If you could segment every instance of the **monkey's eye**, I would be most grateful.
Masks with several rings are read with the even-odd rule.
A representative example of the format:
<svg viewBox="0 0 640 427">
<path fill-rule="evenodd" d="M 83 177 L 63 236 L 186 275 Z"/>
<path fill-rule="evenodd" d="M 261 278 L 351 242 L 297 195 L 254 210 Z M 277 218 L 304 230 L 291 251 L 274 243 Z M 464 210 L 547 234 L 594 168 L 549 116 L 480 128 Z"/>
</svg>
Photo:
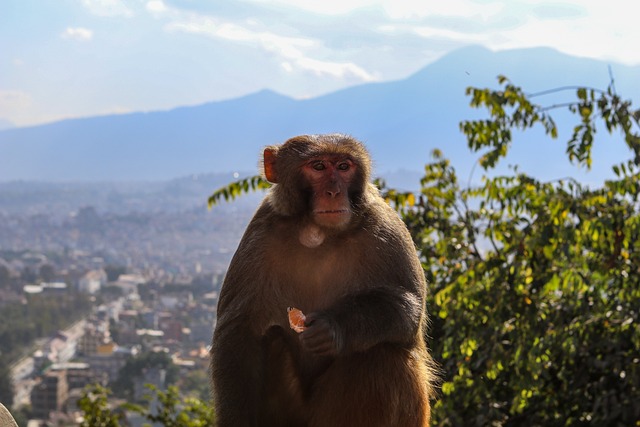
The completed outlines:
<svg viewBox="0 0 640 427">
<path fill-rule="evenodd" d="M 337 168 L 338 170 L 345 171 L 349 169 L 350 168 L 350 164 L 347 162 L 343 162 L 339 164 L 338 163 Z"/>
<path fill-rule="evenodd" d="M 326 166 L 321 162 L 315 162 L 311 165 L 314 170 L 320 171 L 326 169 Z"/>
</svg>

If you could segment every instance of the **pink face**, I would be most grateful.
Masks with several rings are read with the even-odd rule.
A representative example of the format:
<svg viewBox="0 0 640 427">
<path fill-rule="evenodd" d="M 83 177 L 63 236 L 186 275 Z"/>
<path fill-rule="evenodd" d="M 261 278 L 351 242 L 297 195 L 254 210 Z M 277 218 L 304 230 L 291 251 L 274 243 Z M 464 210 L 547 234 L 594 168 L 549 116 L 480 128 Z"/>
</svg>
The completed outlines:
<svg viewBox="0 0 640 427">
<path fill-rule="evenodd" d="M 313 189 L 312 202 L 312 216 L 315 223 L 320 226 L 335 229 L 340 229 L 345 227 L 349 224 L 352 214 L 348 191 L 357 171 L 357 166 L 348 156 L 319 156 L 305 163 L 301 171 Z"/>
</svg>

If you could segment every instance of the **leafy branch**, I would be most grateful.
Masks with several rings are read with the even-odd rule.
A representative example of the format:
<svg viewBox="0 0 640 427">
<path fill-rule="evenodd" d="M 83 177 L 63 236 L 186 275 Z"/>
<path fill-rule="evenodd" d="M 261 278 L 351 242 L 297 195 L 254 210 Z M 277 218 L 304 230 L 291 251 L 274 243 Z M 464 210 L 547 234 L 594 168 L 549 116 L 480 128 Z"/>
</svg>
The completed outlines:
<svg viewBox="0 0 640 427">
<path fill-rule="evenodd" d="M 615 93 L 613 80 L 605 91 L 592 88 L 567 86 L 536 93 L 528 96 L 519 87 L 515 86 L 504 76 L 498 76 L 498 83 L 504 87 L 500 90 L 468 88 L 466 93 L 471 96 L 470 105 L 475 108 L 485 107 L 490 115 L 490 119 L 461 122 L 460 128 L 467 138 L 469 148 L 476 152 L 484 148 L 490 148 L 480 159 L 480 164 L 485 169 L 494 168 L 500 158 L 505 157 L 512 140 L 512 129 L 524 130 L 540 123 L 551 138 L 556 139 L 558 135 L 557 126 L 549 114 L 549 110 L 564 107 L 580 117 L 580 123 L 574 127 L 572 136 L 567 143 L 567 153 L 569 160 L 590 169 L 592 161 L 591 153 L 596 129 L 596 119 L 602 119 L 609 133 L 620 130 L 627 145 L 635 154 L 633 161 L 636 165 L 640 165 L 640 136 L 633 126 L 640 127 L 640 110 L 632 111 L 630 101 L 624 101 Z M 577 101 L 544 106 L 532 103 L 528 98 L 569 90 L 576 90 Z"/>
<path fill-rule="evenodd" d="M 208 207 L 211 208 L 222 200 L 227 201 L 235 200 L 237 197 L 250 191 L 264 190 L 269 188 L 273 185 L 259 175 L 254 176 L 242 179 L 222 187 L 214 192 L 208 199 Z"/>
</svg>

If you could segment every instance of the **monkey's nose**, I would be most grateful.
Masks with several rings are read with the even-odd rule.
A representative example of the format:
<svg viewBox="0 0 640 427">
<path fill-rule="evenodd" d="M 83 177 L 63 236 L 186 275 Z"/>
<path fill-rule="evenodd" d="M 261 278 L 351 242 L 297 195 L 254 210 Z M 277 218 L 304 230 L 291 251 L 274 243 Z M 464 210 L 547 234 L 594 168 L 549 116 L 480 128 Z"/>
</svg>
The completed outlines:
<svg viewBox="0 0 640 427">
<path fill-rule="evenodd" d="M 338 189 L 334 189 L 336 190 L 327 190 L 327 194 L 332 198 L 334 198 L 340 194 L 340 190 Z"/>
</svg>

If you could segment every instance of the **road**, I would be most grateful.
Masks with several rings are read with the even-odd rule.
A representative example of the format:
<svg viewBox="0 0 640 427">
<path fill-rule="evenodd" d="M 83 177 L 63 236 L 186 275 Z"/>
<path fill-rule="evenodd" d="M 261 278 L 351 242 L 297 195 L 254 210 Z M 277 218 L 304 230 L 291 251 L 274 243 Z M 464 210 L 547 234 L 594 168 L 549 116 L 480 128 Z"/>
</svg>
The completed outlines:
<svg viewBox="0 0 640 427">
<path fill-rule="evenodd" d="M 35 384 L 34 373 L 35 366 L 33 357 L 29 356 L 22 359 L 17 362 L 11 367 L 10 372 L 14 387 L 14 398 L 13 407 L 16 408 L 30 403 L 30 394 Z M 75 348 L 79 339 L 83 334 L 86 323 L 84 319 L 75 323 L 62 332 L 68 337 L 67 344 Z M 37 350 L 43 350 L 43 346 L 51 340 L 47 339 L 38 341 L 41 345 L 37 346 Z M 70 360 L 59 360 L 58 362 L 66 362 Z"/>
</svg>

